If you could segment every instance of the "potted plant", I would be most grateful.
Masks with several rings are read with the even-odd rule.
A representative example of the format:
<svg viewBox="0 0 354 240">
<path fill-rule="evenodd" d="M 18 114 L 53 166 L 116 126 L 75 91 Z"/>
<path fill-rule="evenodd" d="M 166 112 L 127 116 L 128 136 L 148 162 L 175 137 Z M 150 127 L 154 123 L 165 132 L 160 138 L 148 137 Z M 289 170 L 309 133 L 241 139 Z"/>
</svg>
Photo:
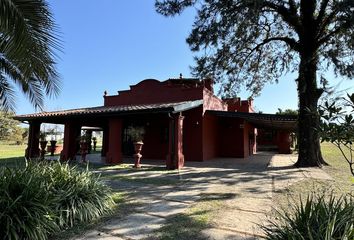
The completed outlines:
<svg viewBox="0 0 354 240">
<path fill-rule="evenodd" d="M 44 159 L 44 156 L 46 152 L 46 148 L 48 141 L 46 139 L 46 134 L 45 132 L 41 132 L 39 136 L 40 144 L 40 149 L 41 147 L 40 154 L 40 158 L 43 159 Z"/>
<path fill-rule="evenodd" d="M 88 146 L 87 135 L 85 134 L 81 136 L 80 136 L 79 140 L 80 146 L 81 162 L 83 163 L 86 163 L 86 156 L 88 153 Z"/>
<path fill-rule="evenodd" d="M 140 161 L 142 156 L 140 152 L 141 152 L 143 144 L 143 139 L 145 132 L 145 131 L 144 127 L 132 127 L 132 126 L 128 128 L 127 133 L 134 145 L 135 155 L 134 153 L 135 163 L 134 167 L 136 168 L 140 168 Z"/>
<path fill-rule="evenodd" d="M 97 139 L 96 137 L 92 137 L 93 144 L 93 148 L 94 152 L 96 151 Z"/>
<path fill-rule="evenodd" d="M 50 150 L 51 156 L 54 156 L 55 151 L 57 147 L 56 144 L 57 142 L 55 138 L 56 138 L 57 132 L 56 134 L 56 129 L 54 128 L 50 130 L 47 132 L 51 134 L 50 146 L 49 148 Z"/>
</svg>

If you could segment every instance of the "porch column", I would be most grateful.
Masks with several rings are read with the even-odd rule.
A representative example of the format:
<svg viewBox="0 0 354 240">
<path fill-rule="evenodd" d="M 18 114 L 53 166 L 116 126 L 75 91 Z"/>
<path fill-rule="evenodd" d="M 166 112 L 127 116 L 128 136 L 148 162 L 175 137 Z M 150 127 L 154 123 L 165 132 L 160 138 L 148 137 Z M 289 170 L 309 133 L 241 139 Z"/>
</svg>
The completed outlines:
<svg viewBox="0 0 354 240">
<path fill-rule="evenodd" d="M 106 155 L 106 162 L 111 164 L 115 164 L 122 163 L 122 119 L 110 119 L 109 122 L 108 139 L 108 143 L 106 143 L 108 147 L 108 151 Z"/>
<path fill-rule="evenodd" d="M 108 134 L 107 127 L 105 127 L 104 129 L 103 127 L 102 136 L 102 143 L 101 156 L 104 157 L 105 157 L 108 151 Z"/>
<path fill-rule="evenodd" d="M 35 158 L 39 157 L 39 141 L 40 127 L 41 123 L 39 122 L 30 122 L 29 131 L 28 141 L 28 145 L 25 153 L 25 157 L 29 159 L 31 158 Z"/>
<path fill-rule="evenodd" d="M 167 169 L 179 169 L 183 168 L 184 164 L 183 145 L 183 124 L 184 116 L 180 115 L 173 116 L 173 118 L 170 118 L 169 125 L 169 152 L 167 158 L 166 165 Z"/>
<path fill-rule="evenodd" d="M 81 128 L 80 125 L 76 124 L 77 123 L 67 122 L 69 123 L 65 123 L 64 132 L 64 140 L 63 149 L 61 153 L 60 159 L 64 161 L 70 160 L 74 160 L 75 159 L 78 148 L 77 147 L 77 140 L 80 135 Z"/>
</svg>

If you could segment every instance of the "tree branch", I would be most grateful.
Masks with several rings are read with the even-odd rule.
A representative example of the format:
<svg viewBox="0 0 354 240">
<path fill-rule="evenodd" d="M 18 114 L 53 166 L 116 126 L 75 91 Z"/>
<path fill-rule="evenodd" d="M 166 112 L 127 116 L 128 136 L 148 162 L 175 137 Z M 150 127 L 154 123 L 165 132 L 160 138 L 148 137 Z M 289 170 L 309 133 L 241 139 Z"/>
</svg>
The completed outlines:
<svg viewBox="0 0 354 240">
<path fill-rule="evenodd" d="M 297 15 L 297 10 L 296 5 L 294 0 L 289 0 L 289 4 L 288 2 L 289 6 L 289 10 L 295 15 Z"/>
<path fill-rule="evenodd" d="M 321 3 L 321 4 L 318 16 L 316 20 L 318 26 L 319 26 L 323 19 L 326 11 L 327 5 L 328 7 L 329 0 L 323 0 Z"/>
<path fill-rule="evenodd" d="M 318 46 L 320 46 L 330 40 L 330 38 L 341 32 L 343 30 L 348 29 L 346 28 L 350 27 L 350 23 L 349 22 L 345 22 L 339 26 L 329 33 L 323 37 L 318 40 Z"/>
<path fill-rule="evenodd" d="M 272 41 L 282 41 L 286 43 L 290 46 L 290 48 L 296 51 L 299 51 L 299 45 L 297 41 L 296 43 L 296 40 L 292 38 L 286 37 L 273 37 L 265 39 L 255 47 L 253 48 L 251 52 L 255 52 L 254 51 L 259 49 L 262 46 Z"/>
<path fill-rule="evenodd" d="M 295 3 L 292 1 L 294 0 L 289 0 L 290 9 L 289 7 L 289 9 L 284 6 L 285 5 L 278 5 L 272 2 L 268 1 L 264 1 L 263 3 L 263 7 L 267 7 L 277 12 L 282 18 L 282 19 L 292 27 L 294 28 L 297 33 L 300 33 L 300 22 L 299 17 L 296 12 L 296 10 Z M 295 11 L 291 8 L 295 7 Z"/>
<path fill-rule="evenodd" d="M 328 16 L 323 15 L 321 21 L 318 20 L 320 20 L 319 16 L 316 21 L 317 21 L 317 31 L 318 37 L 319 39 L 321 35 L 332 21 L 336 16 L 338 12 L 337 8 L 336 10 L 335 8 L 331 13 L 327 15 Z M 323 0 L 326 1 L 328 0 Z M 323 14 L 325 14 L 324 12 Z"/>
</svg>

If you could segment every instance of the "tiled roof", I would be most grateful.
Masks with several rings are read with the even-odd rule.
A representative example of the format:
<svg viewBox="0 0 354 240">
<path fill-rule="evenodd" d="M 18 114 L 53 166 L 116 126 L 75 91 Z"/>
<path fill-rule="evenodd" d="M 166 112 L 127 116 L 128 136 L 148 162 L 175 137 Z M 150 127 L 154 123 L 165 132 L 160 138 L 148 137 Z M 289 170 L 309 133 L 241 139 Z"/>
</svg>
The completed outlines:
<svg viewBox="0 0 354 240">
<path fill-rule="evenodd" d="M 255 126 L 259 128 L 273 129 L 286 130 L 292 130 L 290 131 L 296 130 L 297 124 L 297 116 L 291 115 L 268 114 L 256 113 L 235 112 L 219 111 L 208 110 L 207 112 L 214 115 L 221 117 L 229 117 L 240 118 L 245 120 L 251 123 Z"/>
<path fill-rule="evenodd" d="M 135 113 L 156 112 L 178 112 L 183 111 L 200 106 L 203 103 L 202 100 L 198 100 L 194 101 L 188 101 L 169 103 L 144 104 L 134 105 L 105 106 L 94 107 L 73 109 L 67 110 L 46 112 L 32 113 L 34 114 L 18 115 L 13 118 L 21 121 L 26 120 L 46 118 L 52 118 L 72 116 L 100 115 L 115 115 L 131 113 Z"/>
</svg>

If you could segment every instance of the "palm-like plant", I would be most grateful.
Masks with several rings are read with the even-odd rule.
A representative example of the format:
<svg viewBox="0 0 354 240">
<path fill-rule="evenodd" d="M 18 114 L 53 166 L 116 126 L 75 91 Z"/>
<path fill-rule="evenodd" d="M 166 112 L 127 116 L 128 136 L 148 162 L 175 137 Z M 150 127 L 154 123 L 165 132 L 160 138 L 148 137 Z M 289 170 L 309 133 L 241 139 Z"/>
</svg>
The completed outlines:
<svg viewBox="0 0 354 240">
<path fill-rule="evenodd" d="M 28 98 L 35 108 L 43 109 L 43 99 L 45 95 L 51 96 L 59 94 L 60 88 L 60 81 L 55 67 L 56 51 L 61 51 L 61 44 L 58 35 L 58 30 L 55 24 L 49 7 L 45 0 L 0 0 L 0 110 L 14 110 L 15 106 L 15 92 L 14 85 L 18 85 L 20 89 Z"/>
</svg>

